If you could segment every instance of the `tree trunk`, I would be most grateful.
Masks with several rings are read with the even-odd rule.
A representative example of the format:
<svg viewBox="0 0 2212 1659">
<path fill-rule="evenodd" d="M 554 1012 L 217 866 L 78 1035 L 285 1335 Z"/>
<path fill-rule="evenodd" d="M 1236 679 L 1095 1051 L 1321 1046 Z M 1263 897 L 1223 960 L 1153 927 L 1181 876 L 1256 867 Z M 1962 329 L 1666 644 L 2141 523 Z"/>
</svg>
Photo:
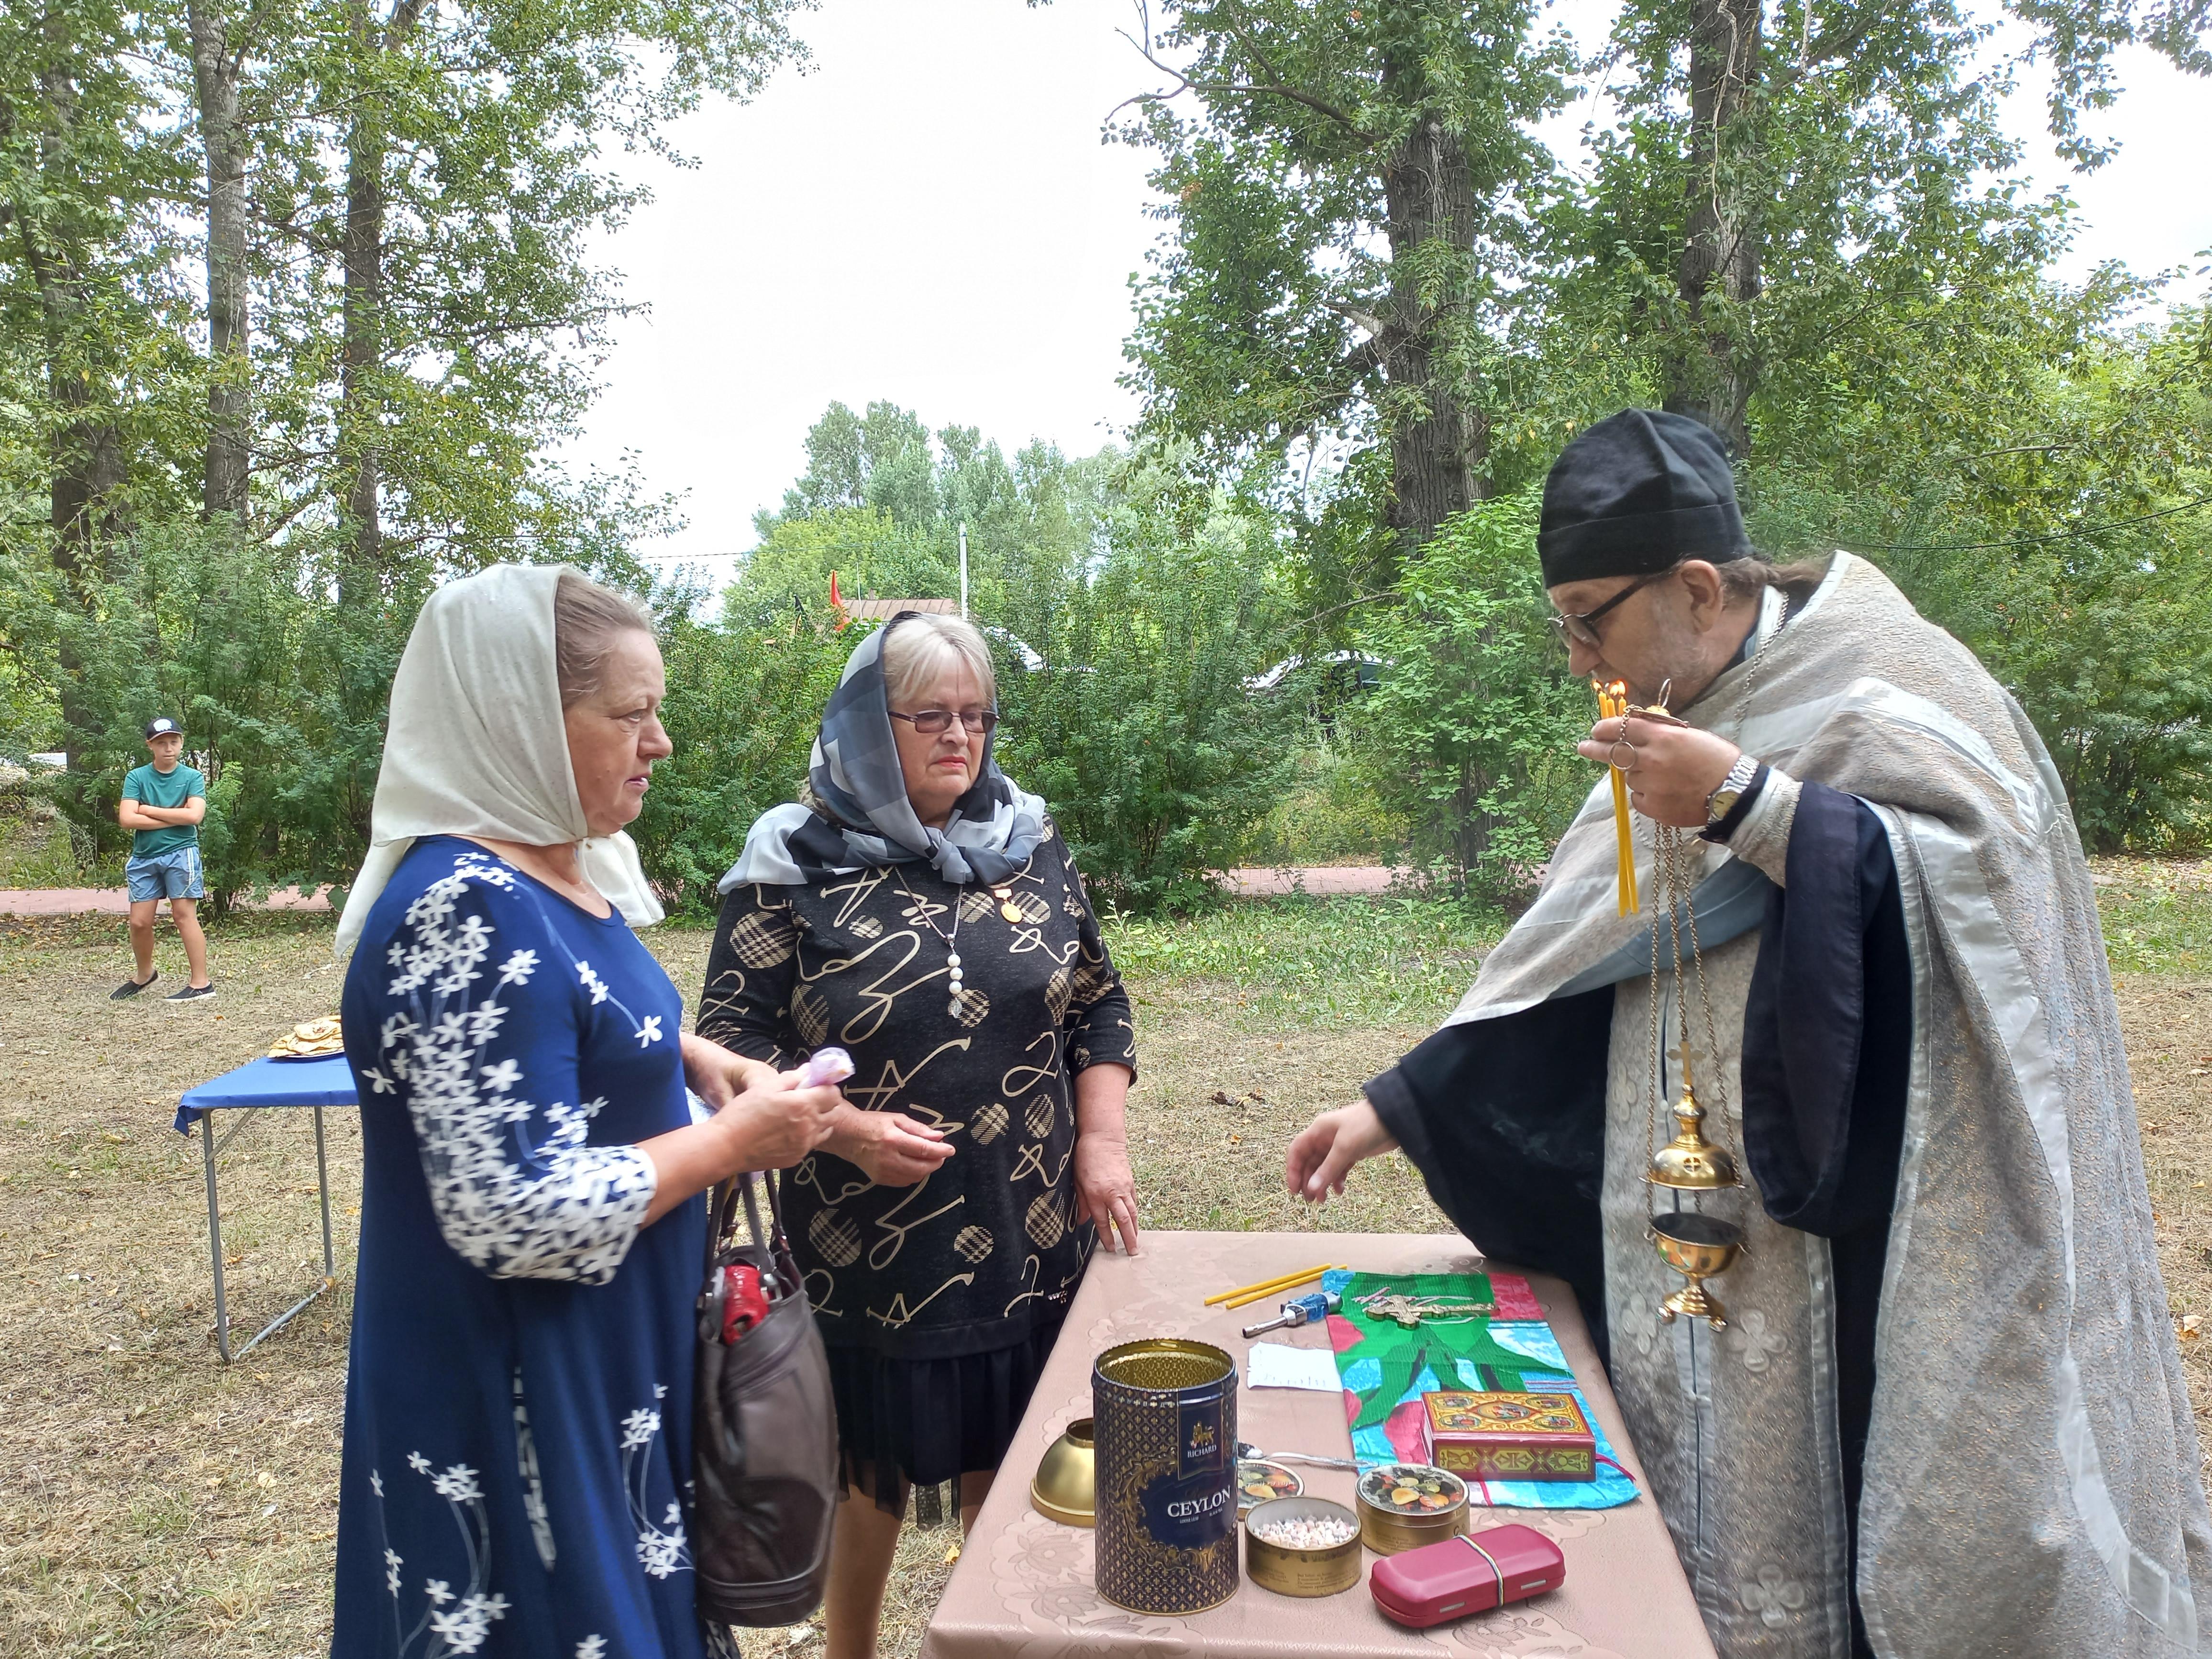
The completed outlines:
<svg viewBox="0 0 2212 1659">
<path fill-rule="evenodd" d="M 374 565 L 381 556 L 378 373 L 380 364 L 383 233 L 386 200 L 383 181 L 384 144 L 368 117 L 356 116 L 348 140 L 347 207 L 343 240 L 343 342 L 340 417 L 346 457 L 353 471 L 344 502 L 358 554 L 364 563 Z"/>
<path fill-rule="evenodd" d="M 98 395 L 92 371 L 98 354 L 91 337 L 92 282 L 82 250 L 71 246 L 64 234 L 51 234 L 42 214 L 11 204 L 8 217 L 16 231 L 40 295 L 46 375 L 53 421 L 50 442 L 50 556 L 74 623 L 88 623 L 95 592 L 106 575 L 106 545 L 117 528 L 117 502 L 126 471 L 122 434 Z M 64 19 L 50 14 L 45 28 L 50 55 L 39 75 L 43 114 L 38 144 L 40 171 L 49 201 L 68 201 L 78 192 L 65 175 L 70 166 L 70 136 L 78 106 L 77 82 L 66 65 L 71 47 Z M 85 666 L 72 627 L 64 625 L 58 642 L 58 696 L 68 764 L 74 768 L 94 718 L 86 696 Z"/>
<path fill-rule="evenodd" d="M 209 434 L 206 447 L 203 498 L 203 515 L 245 514 L 250 472 L 250 418 L 249 304 L 246 276 L 247 224 L 245 143 L 238 125 L 239 87 L 243 47 L 232 51 L 221 0 L 189 0 L 188 14 L 209 194 L 207 282 L 210 332 Z"/>
<path fill-rule="evenodd" d="M 1724 436 L 1739 457 L 1749 452 L 1746 413 L 1757 379 L 1757 365 L 1749 350 L 1720 325 L 1706 326 L 1706 299 L 1715 293 L 1738 306 L 1754 299 L 1760 289 L 1760 242 L 1756 206 L 1741 179 L 1747 115 L 1761 75 L 1762 0 L 1692 0 L 1690 47 L 1691 145 L 1684 244 L 1677 279 L 1695 337 L 1674 354 L 1665 408 L 1701 419 Z"/>
<path fill-rule="evenodd" d="M 1459 137 L 1432 116 L 1420 119 L 1384 162 L 1383 179 L 1393 270 L 1391 302 L 1380 356 L 1387 381 L 1393 476 L 1389 523 L 1407 554 L 1426 541 L 1446 518 L 1466 509 L 1486 493 L 1477 469 L 1488 453 L 1486 418 L 1467 406 L 1449 360 L 1450 343 L 1441 324 L 1471 328 L 1473 318 L 1450 314 L 1468 301 L 1458 282 L 1448 283 L 1441 297 L 1424 297 L 1421 288 L 1429 244 L 1442 240 L 1448 249 L 1445 268 L 1458 273 L 1473 250 L 1477 200 L 1470 161 Z"/>
</svg>

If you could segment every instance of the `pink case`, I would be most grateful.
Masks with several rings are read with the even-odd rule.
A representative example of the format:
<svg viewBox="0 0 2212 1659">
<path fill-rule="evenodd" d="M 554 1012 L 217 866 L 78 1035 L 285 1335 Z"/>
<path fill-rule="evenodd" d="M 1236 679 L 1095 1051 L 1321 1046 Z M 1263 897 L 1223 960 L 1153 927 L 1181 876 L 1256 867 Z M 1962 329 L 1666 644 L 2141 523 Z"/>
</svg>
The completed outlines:
<svg viewBox="0 0 2212 1659">
<path fill-rule="evenodd" d="M 1556 1544 L 1542 1534 L 1522 1525 L 1506 1525 L 1422 1547 L 1377 1560 L 1370 1573 L 1370 1591 L 1380 1610 L 1395 1622 L 1422 1629 L 1557 1589 L 1565 1581 L 1564 1557 Z"/>
</svg>

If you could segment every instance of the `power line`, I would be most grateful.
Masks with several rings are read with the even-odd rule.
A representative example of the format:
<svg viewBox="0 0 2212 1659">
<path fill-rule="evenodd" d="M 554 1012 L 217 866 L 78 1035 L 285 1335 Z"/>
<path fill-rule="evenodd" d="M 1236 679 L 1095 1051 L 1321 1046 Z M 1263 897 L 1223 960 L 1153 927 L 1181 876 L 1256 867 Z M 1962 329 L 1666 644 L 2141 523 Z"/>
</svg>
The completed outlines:
<svg viewBox="0 0 2212 1659">
<path fill-rule="evenodd" d="M 1990 541 L 1929 544 L 1839 543 L 1840 546 L 1856 551 L 1876 552 L 1975 550 L 2036 544 L 2094 535 L 2193 511 L 2212 501 L 2212 492 L 2175 507 L 2136 517 L 2082 528 Z"/>
</svg>

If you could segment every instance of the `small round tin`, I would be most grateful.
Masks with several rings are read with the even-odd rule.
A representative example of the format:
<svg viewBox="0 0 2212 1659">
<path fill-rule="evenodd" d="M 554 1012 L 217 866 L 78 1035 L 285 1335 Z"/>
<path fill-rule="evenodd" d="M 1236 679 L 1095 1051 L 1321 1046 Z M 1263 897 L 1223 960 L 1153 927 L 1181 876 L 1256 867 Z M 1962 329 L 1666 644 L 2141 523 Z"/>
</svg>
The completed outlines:
<svg viewBox="0 0 2212 1659">
<path fill-rule="evenodd" d="M 1236 1486 L 1239 1514 L 1243 1514 L 1258 1503 L 1300 1496 L 1304 1490 L 1302 1480 L 1295 1473 L 1273 1462 L 1241 1459 L 1237 1464 Z"/>
<path fill-rule="evenodd" d="M 1450 1472 L 1431 1465 L 1387 1464 L 1362 1473 L 1356 1489 L 1363 1538 L 1367 1548 L 1388 1555 L 1460 1535 L 1467 1529 L 1469 1493 L 1463 1480 Z"/>
<path fill-rule="evenodd" d="M 1364 1563 L 1359 1523 L 1349 1508 L 1325 1499 L 1296 1497 L 1258 1502 L 1244 1517 L 1246 1569 L 1253 1583 L 1267 1590 L 1291 1596 L 1314 1597 L 1339 1594 L 1355 1587 L 1361 1582 Z M 1350 1530 L 1341 1544 L 1316 1548 L 1301 1548 L 1269 1541 L 1261 1533 L 1273 1522 L 1297 1519 L 1337 1521 Z"/>
</svg>

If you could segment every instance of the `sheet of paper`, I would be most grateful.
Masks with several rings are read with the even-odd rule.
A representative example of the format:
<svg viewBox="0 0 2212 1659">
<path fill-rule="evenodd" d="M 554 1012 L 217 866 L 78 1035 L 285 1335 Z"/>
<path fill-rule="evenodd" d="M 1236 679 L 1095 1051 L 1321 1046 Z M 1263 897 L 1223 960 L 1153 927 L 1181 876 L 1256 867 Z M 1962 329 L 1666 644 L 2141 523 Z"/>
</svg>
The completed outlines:
<svg viewBox="0 0 2212 1659">
<path fill-rule="evenodd" d="M 1255 1343 L 1249 1352 L 1248 1385 L 1253 1388 L 1285 1388 L 1336 1393 L 1341 1389 L 1334 1353 L 1327 1348 L 1302 1348 L 1278 1343 Z"/>
</svg>

